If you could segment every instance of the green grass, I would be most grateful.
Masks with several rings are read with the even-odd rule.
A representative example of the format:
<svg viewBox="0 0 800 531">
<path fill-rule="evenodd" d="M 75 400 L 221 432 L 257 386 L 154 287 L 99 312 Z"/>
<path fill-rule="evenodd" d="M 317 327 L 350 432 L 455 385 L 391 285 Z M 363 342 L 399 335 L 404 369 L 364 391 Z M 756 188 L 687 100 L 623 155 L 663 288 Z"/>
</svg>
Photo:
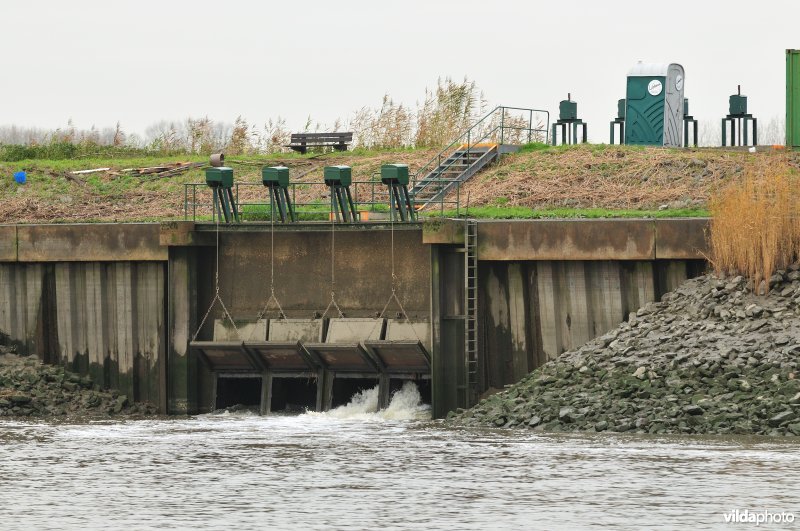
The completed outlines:
<svg viewBox="0 0 800 531">
<path fill-rule="evenodd" d="M 528 143 L 521 146 L 518 153 L 525 153 L 539 151 L 547 150 L 553 148 L 548 144 L 537 142 L 531 142 L 533 143 Z"/>
<path fill-rule="evenodd" d="M 296 217 L 298 221 L 328 221 L 330 214 L 330 205 L 326 203 L 317 202 L 319 203 L 303 204 L 296 205 L 295 210 Z M 271 213 L 271 208 L 269 204 L 242 204 L 240 207 L 241 219 L 244 221 L 270 221 Z M 380 204 L 369 205 L 361 204 L 356 204 L 356 211 L 378 212 L 385 213 L 389 211 L 388 205 Z"/>
<path fill-rule="evenodd" d="M 514 207 L 486 206 L 484 207 L 471 207 L 468 212 L 469 217 L 483 219 L 590 219 L 613 218 L 671 218 L 694 217 L 709 217 L 709 211 L 704 209 L 676 209 L 654 210 L 619 210 L 595 208 L 584 209 L 572 208 L 534 209 L 524 207 Z M 453 210 L 445 210 L 443 214 L 438 212 L 431 212 L 431 216 L 456 217 L 465 215 L 465 210 L 461 209 L 457 212 Z"/>
</svg>

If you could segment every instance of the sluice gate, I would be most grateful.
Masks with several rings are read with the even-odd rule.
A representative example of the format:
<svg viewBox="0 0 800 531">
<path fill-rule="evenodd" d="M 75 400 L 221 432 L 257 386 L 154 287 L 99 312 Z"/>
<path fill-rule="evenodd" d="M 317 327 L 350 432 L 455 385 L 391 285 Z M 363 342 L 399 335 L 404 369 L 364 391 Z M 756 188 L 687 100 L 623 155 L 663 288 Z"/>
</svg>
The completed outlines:
<svg viewBox="0 0 800 531">
<path fill-rule="evenodd" d="M 238 328 L 226 327 L 223 320 L 214 321 L 214 341 L 192 341 L 190 347 L 213 377 L 213 387 L 208 407 L 213 410 L 239 404 L 252 407 L 257 406 L 261 415 L 276 411 L 325 411 L 344 403 L 357 391 L 379 386 L 379 408 L 388 407 L 391 390 L 399 388 L 398 383 L 407 380 L 416 381 L 430 401 L 430 323 L 378 318 L 332 318 L 327 320 L 319 319 L 284 319 L 262 320 L 252 323 L 237 323 Z M 245 341 L 232 340 L 232 332 L 248 330 Z"/>
</svg>

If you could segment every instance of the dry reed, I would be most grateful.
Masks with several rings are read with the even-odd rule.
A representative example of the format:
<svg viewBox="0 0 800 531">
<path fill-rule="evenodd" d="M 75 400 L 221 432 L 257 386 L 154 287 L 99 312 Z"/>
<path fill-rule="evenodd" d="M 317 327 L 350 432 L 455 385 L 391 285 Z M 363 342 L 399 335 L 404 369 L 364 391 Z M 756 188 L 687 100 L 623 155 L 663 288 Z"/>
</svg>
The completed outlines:
<svg viewBox="0 0 800 531">
<path fill-rule="evenodd" d="M 762 159 L 771 158 L 771 153 L 752 154 L 710 150 L 694 151 L 687 150 L 639 149 L 620 147 L 602 147 L 582 145 L 573 148 L 538 151 L 505 158 L 466 183 L 461 193 L 470 193 L 472 204 L 479 206 L 492 205 L 500 198 L 506 206 L 538 208 L 568 207 L 575 208 L 656 209 L 665 204 L 672 208 L 688 208 L 705 206 L 710 195 L 733 178 L 737 178 L 751 165 Z"/>
<path fill-rule="evenodd" d="M 754 286 L 761 291 L 761 283 L 766 280 L 764 290 L 770 278 L 777 269 L 783 269 L 796 262 L 800 254 L 800 221 L 798 217 L 800 198 L 797 193 L 798 180 L 787 159 L 782 157 L 762 160 L 759 164 L 749 168 L 739 182 L 730 185 L 711 198 L 709 203 L 712 219 L 709 237 L 710 259 L 717 273 L 741 274 L 752 280 Z"/>
</svg>

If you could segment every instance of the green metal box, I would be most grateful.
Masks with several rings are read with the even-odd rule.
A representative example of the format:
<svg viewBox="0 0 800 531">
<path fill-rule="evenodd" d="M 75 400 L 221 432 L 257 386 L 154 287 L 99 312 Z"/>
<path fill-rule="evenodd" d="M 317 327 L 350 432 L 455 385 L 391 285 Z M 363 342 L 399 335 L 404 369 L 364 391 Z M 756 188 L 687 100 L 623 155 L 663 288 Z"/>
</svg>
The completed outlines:
<svg viewBox="0 0 800 531">
<path fill-rule="evenodd" d="M 625 113 L 626 99 L 622 99 L 618 100 L 618 107 L 617 118 L 622 119 L 626 118 L 625 117 Z"/>
<path fill-rule="evenodd" d="M 559 105 L 559 120 L 572 120 L 577 119 L 577 102 L 569 100 L 562 100 Z"/>
<path fill-rule="evenodd" d="M 747 114 L 747 97 L 737 94 L 735 95 L 731 95 L 729 101 L 729 114 L 735 116 L 739 116 Z"/>
<path fill-rule="evenodd" d="M 800 149 L 800 50 L 790 49 L 786 51 L 786 63 L 787 69 L 786 73 L 787 83 L 786 120 L 786 146 L 791 148 Z"/>
<path fill-rule="evenodd" d="M 336 166 L 328 166 L 324 168 L 324 183 L 330 186 L 335 184 L 336 185 L 349 186 L 352 181 L 352 172 L 351 167 L 342 165 Z"/>
<path fill-rule="evenodd" d="M 262 167 L 262 181 L 265 186 L 274 185 L 276 184 L 281 187 L 288 187 L 289 183 L 289 168 L 284 166 L 277 166 L 273 167 Z"/>
<path fill-rule="evenodd" d="M 381 166 L 381 180 L 383 184 L 394 184 L 409 185 L 409 172 L 408 165 L 404 164 L 386 164 Z"/>
<path fill-rule="evenodd" d="M 213 167 L 205 169 L 206 181 L 207 185 L 213 187 L 231 188 L 233 185 L 233 169 L 229 167 Z"/>
<path fill-rule="evenodd" d="M 688 98 L 684 98 L 684 111 L 683 113 L 684 117 L 689 116 L 690 116 L 689 107 L 689 100 Z"/>
</svg>

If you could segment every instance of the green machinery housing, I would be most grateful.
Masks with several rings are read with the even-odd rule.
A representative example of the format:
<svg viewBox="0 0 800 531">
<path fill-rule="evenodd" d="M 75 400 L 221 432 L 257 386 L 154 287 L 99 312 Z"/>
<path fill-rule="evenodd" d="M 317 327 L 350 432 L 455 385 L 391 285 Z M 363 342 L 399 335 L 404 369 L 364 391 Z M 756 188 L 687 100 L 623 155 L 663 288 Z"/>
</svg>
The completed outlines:
<svg viewBox="0 0 800 531">
<path fill-rule="evenodd" d="M 270 202 L 272 211 L 270 219 L 274 220 L 277 215 L 282 224 L 288 221 L 295 222 L 296 218 L 293 205 L 291 201 L 288 189 L 289 185 L 289 168 L 284 166 L 278 166 L 268 167 L 266 166 L 262 168 L 262 184 L 269 190 L 270 196 Z"/>
<path fill-rule="evenodd" d="M 350 186 L 352 182 L 352 170 L 349 166 L 341 165 L 325 167 L 323 171 L 323 179 L 325 184 L 330 188 L 331 214 L 336 221 L 343 221 L 349 223 L 354 222 L 358 220 L 358 215 L 352 197 Z"/>
<path fill-rule="evenodd" d="M 213 190 L 213 210 L 215 218 L 219 220 L 224 220 L 224 223 L 239 222 L 238 208 L 232 192 L 233 184 L 233 169 L 229 167 L 219 166 L 205 169 L 206 184 Z"/>
<path fill-rule="evenodd" d="M 792 49 L 786 50 L 786 74 L 787 90 L 786 113 L 786 146 L 796 149 L 800 149 L 800 50 Z"/>
<path fill-rule="evenodd" d="M 561 128 L 561 144 L 576 144 L 580 142 L 587 143 L 587 124 L 577 116 L 577 102 L 571 100 L 571 94 L 568 92 L 568 98 L 559 102 L 559 119 L 552 124 L 551 140 L 554 146 L 558 144 L 557 135 L 558 129 Z M 578 127 L 582 127 L 582 137 L 578 136 Z"/>
<path fill-rule="evenodd" d="M 409 180 L 409 172 L 408 165 L 404 164 L 385 164 L 381 166 L 381 182 L 388 186 L 391 219 L 394 220 L 399 217 L 399 221 L 412 221 L 416 220 L 416 211 L 411 197 L 408 190 Z"/>
<path fill-rule="evenodd" d="M 741 86 L 737 86 L 737 94 L 729 96 L 729 114 L 721 120 L 721 138 L 723 147 L 727 146 L 728 132 L 728 123 L 730 126 L 730 146 L 748 146 L 752 140 L 752 146 L 758 145 L 757 131 L 758 133 L 757 119 L 747 111 L 747 96 L 741 94 Z M 752 133 L 748 138 L 748 122 Z"/>
<path fill-rule="evenodd" d="M 678 64 L 650 64 L 639 62 L 629 73 L 627 79 L 625 121 L 625 143 L 633 145 L 655 145 L 671 147 L 681 147 L 683 143 L 684 68 Z"/>
<path fill-rule="evenodd" d="M 617 124 L 619 127 L 619 143 L 623 145 L 625 138 L 625 113 L 626 101 L 625 98 L 618 100 L 617 109 L 617 114 L 614 120 L 610 121 L 610 143 L 612 146 L 615 142 L 615 131 Z"/>
</svg>

